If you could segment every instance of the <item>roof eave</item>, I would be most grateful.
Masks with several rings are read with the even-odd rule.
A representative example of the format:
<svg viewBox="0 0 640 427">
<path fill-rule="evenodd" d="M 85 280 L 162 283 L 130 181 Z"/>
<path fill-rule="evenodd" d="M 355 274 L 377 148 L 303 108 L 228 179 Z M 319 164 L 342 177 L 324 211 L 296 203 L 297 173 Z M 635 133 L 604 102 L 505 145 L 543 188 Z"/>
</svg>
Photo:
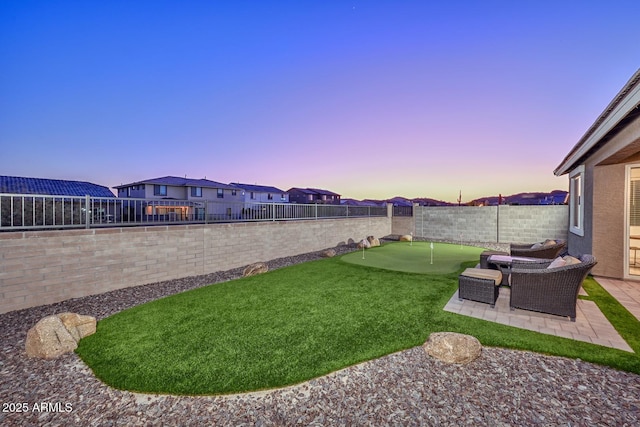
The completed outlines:
<svg viewBox="0 0 640 427">
<path fill-rule="evenodd" d="M 554 171 L 554 175 L 559 176 L 564 175 L 574 168 L 577 163 L 604 137 L 640 103 L 640 68 L 629 80 L 609 104 L 583 136 Z"/>
</svg>

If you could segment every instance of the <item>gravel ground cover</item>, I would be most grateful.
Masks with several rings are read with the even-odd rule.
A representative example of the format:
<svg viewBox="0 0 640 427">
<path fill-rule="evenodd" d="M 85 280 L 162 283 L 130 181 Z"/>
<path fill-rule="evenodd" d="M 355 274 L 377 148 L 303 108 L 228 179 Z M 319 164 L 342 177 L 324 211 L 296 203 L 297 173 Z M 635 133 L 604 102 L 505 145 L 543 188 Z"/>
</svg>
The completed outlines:
<svg viewBox="0 0 640 427">
<path fill-rule="evenodd" d="M 41 318 L 51 314 L 68 311 L 92 315 L 100 319 L 132 306 L 178 292 L 239 277 L 243 271 L 239 269 L 125 289 L 0 315 L 0 426 L 69 426 L 228 425 L 312 425 L 350 426 L 359 425 L 448 425 L 537 426 L 564 425 L 631 426 L 640 425 L 640 376 L 576 360 L 497 348 L 484 348 L 480 358 L 468 365 L 447 365 L 428 356 L 420 346 L 364 363 L 289 388 L 228 396 L 171 396 L 142 395 L 110 388 L 100 382 L 74 353 L 51 361 L 27 358 L 23 348 L 27 330 Z M 320 252 L 268 261 L 271 269 L 320 258 Z M 338 256 L 354 249 L 348 247 L 337 247 Z"/>
</svg>

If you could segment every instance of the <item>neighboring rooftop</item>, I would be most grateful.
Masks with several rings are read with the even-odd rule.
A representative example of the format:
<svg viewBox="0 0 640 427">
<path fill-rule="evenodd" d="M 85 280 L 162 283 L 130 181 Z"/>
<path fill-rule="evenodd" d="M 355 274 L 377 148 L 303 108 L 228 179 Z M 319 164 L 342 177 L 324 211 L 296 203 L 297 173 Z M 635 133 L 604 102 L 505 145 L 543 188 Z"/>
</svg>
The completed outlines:
<svg viewBox="0 0 640 427">
<path fill-rule="evenodd" d="M 286 192 L 278 188 L 271 186 L 264 186 L 255 184 L 235 183 L 230 183 L 230 185 L 238 187 L 246 191 L 260 192 L 273 193 L 280 193 L 284 194 Z"/>
<path fill-rule="evenodd" d="M 174 186 L 195 187 L 217 188 L 228 189 L 235 189 L 235 187 L 231 185 L 205 179 L 193 179 L 185 177 L 165 176 L 166 177 L 155 178 L 136 182 L 113 187 L 116 189 L 128 187 L 133 185 L 148 184 L 153 184 Z"/>
<path fill-rule="evenodd" d="M 309 188 L 305 189 L 308 190 L 314 193 L 322 195 L 333 196 L 341 196 L 337 193 L 335 193 L 327 190 L 314 188 Z"/>
<path fill-rule="evenodd" d="M 108 187 L 95 184 L 88 182 L 24 177 L 4 176 L 0 176 L 0 193 L 25 194 L 55 195 L 68 196 L 84 196 L 88 195 L 94 197 L 116 197 Z"/>
</svg>

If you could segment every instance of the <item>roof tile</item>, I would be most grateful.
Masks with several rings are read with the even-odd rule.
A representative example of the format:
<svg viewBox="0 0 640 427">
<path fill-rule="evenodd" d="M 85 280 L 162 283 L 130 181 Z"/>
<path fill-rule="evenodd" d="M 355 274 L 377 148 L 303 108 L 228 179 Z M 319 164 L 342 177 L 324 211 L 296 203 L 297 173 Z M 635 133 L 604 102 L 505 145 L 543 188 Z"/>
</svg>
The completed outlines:
<svg viewBox="0 0 640 427">
<path fill-rule="evenodd" d="M 94 197 L 115 197 L 108 187 L 103 186 L 87 182 L 37 178 L 6 176 L 0 176 L 0 193 L 25 194 L 57 195 L 70 196 L 84 196 L 88 195 Z"/>
</svg>

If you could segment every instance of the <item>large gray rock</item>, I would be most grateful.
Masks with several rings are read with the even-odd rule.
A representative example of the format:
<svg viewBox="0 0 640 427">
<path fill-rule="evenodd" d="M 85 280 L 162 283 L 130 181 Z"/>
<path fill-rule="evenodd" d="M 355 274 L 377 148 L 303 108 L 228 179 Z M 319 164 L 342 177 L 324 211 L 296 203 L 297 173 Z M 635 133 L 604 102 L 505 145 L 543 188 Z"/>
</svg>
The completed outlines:
<svg viewBox="0 0 640 427">
<path fill-rule="evenodd" d="M 74 313 L 67 312 L 45 317 L 35 324 L 27 333 L 25 349 L 28 356 L 48 359 L 52 359 L 64 354 L 74 351 L 77 347 L 77 343 L 83 338 L 96 332 L 96 319 L 91 316 L 81 315 Z"/>
<path fill-rule="evenodd" d="M 258 262 L 250 265 L 245 268 L 243 272 L 243 277 L 246 277 L 255 275 L 265 273 L 269 271 L 268 265 L 267 264 L 262 262 Z"/>
<path fill-rule="evenodd" d="M 370 245 L 370 247 L 375 247 L 380 246 L 380 243 L 379 239 L 373 236 L 368 236 L 367 239 Z"/>
<path fill-rule="evenodd" d="M 368 249 L 372 246 L 371 245 L 367 239 L 363 239 L 357 244 L 357 248 L 360 249 Z"/>
<path fill-rule="evenodd" d="M 325 249 L 321 254 L 321 256 L 327 258 L 331 258 L 336 256 L 336 251 L 333 249 Z"/>
<path fill-rule="evenodd" d="M 471 362 L 481 355 L 482 346 L 478 340 L 472 336 L 450 332 L 439 332 L 437 333 L 432 333 L 427 341 L 423 346 L 427 354 L 446 363 L 466 364 Z"/>
</svg>

